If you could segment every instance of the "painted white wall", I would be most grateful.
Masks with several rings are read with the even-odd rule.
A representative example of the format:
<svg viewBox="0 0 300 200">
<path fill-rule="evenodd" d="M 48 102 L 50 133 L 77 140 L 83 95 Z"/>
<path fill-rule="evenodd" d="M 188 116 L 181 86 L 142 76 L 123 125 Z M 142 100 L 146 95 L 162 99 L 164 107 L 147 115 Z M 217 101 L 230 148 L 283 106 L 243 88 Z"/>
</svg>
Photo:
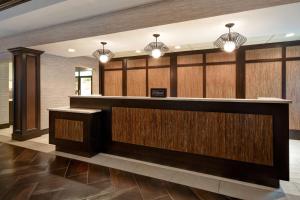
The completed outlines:
<svg viewBox="0 0 300 200">
<path fill-rule="evenodd" d="M 1 61 L 0 64 L 0 124 L 5 124 L 9 123 L 9 61 L 7 60 L 5 61 Z"/>
<path fill-rule="evenodd" d="M 86 67 L 93 68 L 93 93 L 97 94 L 99 90 L 98 77 L 98 62 L 96 59 L 85 57 L 68 58 L 64 57 L 56 56 L 48 54 L 42 54 L 41 57 L 41 129 L 49 128 L 49 115 L 48 108 L 69 106 L 69 96 L 74 95 L 75 93 L 75 67 Z"/>
</svg>

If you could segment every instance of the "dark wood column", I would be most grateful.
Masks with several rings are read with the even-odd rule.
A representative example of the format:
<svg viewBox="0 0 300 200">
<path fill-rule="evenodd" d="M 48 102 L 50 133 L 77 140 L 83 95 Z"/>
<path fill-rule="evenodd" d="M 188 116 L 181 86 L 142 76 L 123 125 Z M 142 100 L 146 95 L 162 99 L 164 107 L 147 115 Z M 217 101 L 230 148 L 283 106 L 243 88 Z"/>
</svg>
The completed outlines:
<svg viewBox="0 0 300 200">
<path fill-rule="evenodd" d="M 17 140 L 25 140 L 40 136 L 42 133 L 40 130 L 40 55 L 44 52 L 36 50 L 20 47 L 16 48 L 10 49 L 9 50 L 13 55 L 14 84 L 14 118 L 12 139 Z"/>
</svg>

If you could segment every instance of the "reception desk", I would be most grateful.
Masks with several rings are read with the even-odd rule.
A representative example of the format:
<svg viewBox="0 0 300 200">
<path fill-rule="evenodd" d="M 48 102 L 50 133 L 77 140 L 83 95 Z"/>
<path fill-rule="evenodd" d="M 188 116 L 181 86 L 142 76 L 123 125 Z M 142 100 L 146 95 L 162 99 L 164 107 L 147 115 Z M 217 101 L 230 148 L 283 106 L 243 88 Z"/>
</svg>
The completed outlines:
<svg viewBox="0 0 300 200">
<path fill-rule="evenodd" d="M 93 109 L 100 109 L 105 115 L 101 122 L 106 131 L 97 133 L 106 135 L 107 140 L 102 148 L 104 152 L 108 153 L 195 171 L 275 187 L 279 187 L 279 180 L 289 180 L 289 141 L 288 110 L 290 101 L 279 99 L 217 99 L 195 98 L 166 98 L 87 96 L 71 96 L 70 101 L 70 108 Z"/>
</svg>

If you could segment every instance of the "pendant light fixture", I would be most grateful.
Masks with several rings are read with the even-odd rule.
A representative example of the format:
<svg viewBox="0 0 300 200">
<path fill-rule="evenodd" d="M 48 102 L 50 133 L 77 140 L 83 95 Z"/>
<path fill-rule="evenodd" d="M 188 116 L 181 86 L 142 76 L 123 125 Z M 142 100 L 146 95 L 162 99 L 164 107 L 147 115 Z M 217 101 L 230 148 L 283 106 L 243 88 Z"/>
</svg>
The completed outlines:
<svg viewBox="0 0 300 200">
<path fill-rule="evenodd" d="M 152 42 L 147 45 L 144 49 L 147 53 L 148 52 L 153 58 L 157 58 L 156 59 L 164 55 L 169 49 L 164 43 L 160 42 L 157 41 L 157 38 L 161 35 L 157 34 L 153 34 L 153 35 L 155 38 L 155 42 Z"/>
<path fill-rule="evenodd" d="M 93 55 L 95 57 L 102 63 L 106 63 L 115 55 L 109 50 L 104 48 L 104 46 L 108 43 L 104 42 L 101 42 L 102 46 L 102 49 L 99 49 L 94 52 Z"/>
<path fill-rule="evenodd" d="M 234 25 L 234 23 L 229 23 L 225 25 L 229 30 L 229 32 L 220 36 L 214 43 L 214 46 L 220 48 L 226 52 L 231 53 L 229 52 L 233 52 L 236 48 L 237 49 L 247 41 L 247 38 L 244 36 L 236 32 L 231 32 L 231 29 Z"/>
</svg>

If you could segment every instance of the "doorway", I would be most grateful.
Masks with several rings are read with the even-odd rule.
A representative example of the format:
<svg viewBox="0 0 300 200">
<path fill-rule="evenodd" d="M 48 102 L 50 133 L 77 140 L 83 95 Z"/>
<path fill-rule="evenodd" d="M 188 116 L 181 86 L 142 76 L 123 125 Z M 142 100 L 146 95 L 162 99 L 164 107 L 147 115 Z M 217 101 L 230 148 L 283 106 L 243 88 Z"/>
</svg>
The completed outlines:
<svg viewBox="0 0 300 200">
<path fill-rule="evenodd" d="M 82 95 L 86 96 L 87 95 L 91 95 L 92 93 L 92 74 L 93 72 L 91 68 L 84 68 L 76 67 L 75 70 L 75 94 L 78 95 Z"/>
</svg>

